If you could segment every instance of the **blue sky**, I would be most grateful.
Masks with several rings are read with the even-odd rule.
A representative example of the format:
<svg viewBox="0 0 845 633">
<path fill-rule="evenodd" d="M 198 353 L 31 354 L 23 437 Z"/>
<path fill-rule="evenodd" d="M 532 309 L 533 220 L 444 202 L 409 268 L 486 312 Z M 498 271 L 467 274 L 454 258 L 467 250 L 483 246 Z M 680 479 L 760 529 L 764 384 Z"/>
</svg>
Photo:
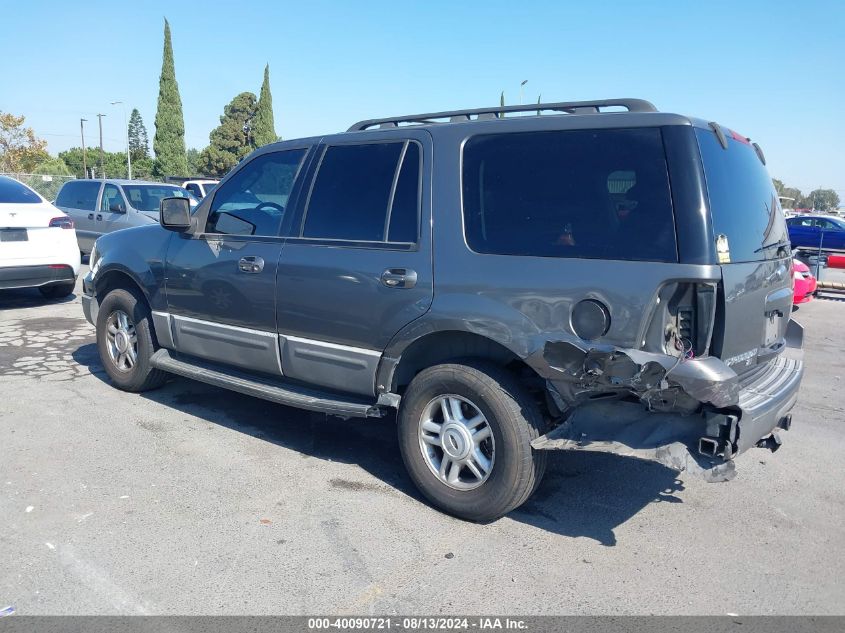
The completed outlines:
<svg viewBox="0 0 845 633">
<path fill-rule="evenodd" d="M 259 91 L 265 61 L 270 64 L 277 132 L 286 138 L 339 131 L 360 118 L 495 104 L 502 89 L 509 104 L 519 102 L 519 82 L 525 79 L 524 101 L 554 101 L 628 96 L 649 99 L 659 108 L 719 121 L 762 144 L 773 176 L 805 191 L 820 186 L 836 189 L 845 201 L 845 84 L 845 1 L 754 2 L 535 2 L 531 1 L 427 2 L 189 2 L 47 2 L 5 2 L 1 46 L 0 110 L 23 115 L 54 152 L 79 144 L 79 117 L 87 117 L 86 142 L 96 141 L 96 113 L 103 112 L 106 149 L 123 150 L 123 113 L 109 101 L 120 100 L 140 110 L 152 139 L 162 47 L 163 17 L 171 23 L 177 75 L 185 114 L 187 146 L 203 148 L 226 103 L 240 91 Z"/>
</svg>

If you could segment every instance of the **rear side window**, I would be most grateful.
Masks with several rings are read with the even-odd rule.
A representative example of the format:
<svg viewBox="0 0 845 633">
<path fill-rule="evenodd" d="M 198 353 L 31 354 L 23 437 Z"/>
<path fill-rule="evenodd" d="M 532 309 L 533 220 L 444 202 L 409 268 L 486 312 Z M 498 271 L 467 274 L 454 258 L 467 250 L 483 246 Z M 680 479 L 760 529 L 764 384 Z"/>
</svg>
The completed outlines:
<svg viewBox="0 0 845 633">
<path fill-rule="evenodd" d="M 0 177 L 0 203 L 13 203 L 20 204 L 39 203 L 42 201 L 37 194 L 19 182 L 9 177 Z"/>
<path fill-rule="evenodd" d="M 316 176 L 307 209 L 303 237 L 374 242 L 416 242 L 418 222 L 420 163 L 419 146 L 413 142 L 387 142 L 356 145 L 329 146 L 325 153 Z"/>
<path fill-rule="evenodd" d="M 660 131 L 655 128 L 633 129 L 550 131 L 472 137 L 465 145 L 463 161 L 463 210 L 467 244 L 476 252 L 494 254 L 677 262 L 675 231 L 667 169 Z"/>
<path fill-rule="evenodd" d="M 710 204 L 713 227 L 721 248 L 726 240 L 727 253 L 720 253 L 722 263 L 756 261 L 776 258 L 783 255 L 777 245 L 788 243 L 788 236 L 778 197 L 766 168 L 751 145 L 728 134 L 728 149 L 723 149 L 713 130 L 695 129 L 702 157 Z"/>
<path fill-rule="evenodd" d="M 100 186 L 100 182 L 84 181 L 70 181 L 63 186 L 58 195 L 56 201 L 56 206 L 63 207 L 90 210 L 94 210 L 96 206 Z"/>
</svg>

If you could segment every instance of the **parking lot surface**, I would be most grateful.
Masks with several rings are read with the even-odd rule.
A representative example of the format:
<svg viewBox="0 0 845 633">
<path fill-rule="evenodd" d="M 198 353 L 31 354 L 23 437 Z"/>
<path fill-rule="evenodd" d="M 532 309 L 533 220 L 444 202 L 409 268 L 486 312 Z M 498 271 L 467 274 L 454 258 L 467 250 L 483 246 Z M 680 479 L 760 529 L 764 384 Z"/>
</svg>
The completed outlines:
<svg viewBox="0 0 845 633">
<path fill-rule="evenodd" d="M 845 614 L 845 431 L 844 302 L 818 299 L 793 315 L 804 325 L 807 371 L 792 426 L 779 453 L 755 449 L 737 459 L 738 477 L 730 483 L 710 484 L 652 463 L 605 454 L 555 452 L 542 487 L 525 506 L 491 525 L 474 525 L 440 514 L 423 503 L 403 470 L 392 421 L 345 421 L 295 410 L 175 377 L 161 390 L 138 395 L 111 388 L 100 365 L 92 327 L 83 319 L 78 295 L 63 302 L 48 302 L 31 290 L 0 292 L 0 608 L 13 605 L 19 614 L 356 614 L 379 613 L 424 614 Z"/>
</svg>

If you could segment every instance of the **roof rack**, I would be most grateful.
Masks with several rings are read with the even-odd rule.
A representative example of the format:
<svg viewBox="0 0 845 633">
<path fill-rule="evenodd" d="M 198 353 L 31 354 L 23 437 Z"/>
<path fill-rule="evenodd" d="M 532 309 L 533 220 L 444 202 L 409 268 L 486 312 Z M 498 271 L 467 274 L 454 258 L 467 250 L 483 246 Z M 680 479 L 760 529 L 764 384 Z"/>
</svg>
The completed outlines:
<svg viewBox="0 0 845 633">
<path fill-rule="evenodd" d="M 630 112 L 657 112 L 656 107 L 651 103 L 642 99 L 622 98 L 592 101 L 562 102 L 459 110 L 420 114 L 359 121 L 350 127 L 348 131 L 360 131 L 376 127 L 381 128 L 394 128 L 402 124 L 419 125 L 446 122 L 463 122 L 475 120 L 494 119 L 503 118 L 508 113 L 549 111 L 558 114 L 592 114 L 601 113 L 603 108 L 623 107 Z"/>
</svg>

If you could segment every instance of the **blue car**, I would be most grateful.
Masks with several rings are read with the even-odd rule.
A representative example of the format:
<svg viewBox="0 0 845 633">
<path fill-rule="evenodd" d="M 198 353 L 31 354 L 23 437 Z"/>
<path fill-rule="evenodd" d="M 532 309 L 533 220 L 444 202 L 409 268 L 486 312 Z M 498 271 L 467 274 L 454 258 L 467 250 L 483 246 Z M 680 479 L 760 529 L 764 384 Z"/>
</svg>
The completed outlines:
<svg viewBox="0 0 845 633">
<path fill-rule="evenodd" d="M 835 217 L 820 215 L 802 215 L 786 219 L 791 244 L 793 248 L 806 247 L 822 248 L 826 250 L 845 250 L 845 220 Z"/>
</svg>

